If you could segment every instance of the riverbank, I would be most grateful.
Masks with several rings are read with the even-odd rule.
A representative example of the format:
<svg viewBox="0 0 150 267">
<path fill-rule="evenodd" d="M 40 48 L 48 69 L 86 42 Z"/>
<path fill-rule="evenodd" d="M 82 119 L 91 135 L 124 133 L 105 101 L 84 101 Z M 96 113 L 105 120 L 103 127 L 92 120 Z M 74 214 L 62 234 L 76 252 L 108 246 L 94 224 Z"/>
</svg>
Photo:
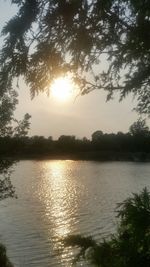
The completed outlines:
<svg viewBox="0 0 150 267">
<path fill-rule="evenodd" d="M 5 154 L 3 157 L 1 154 L 1 158 L 6 158 L 16 160 L 39 160 L 37 159 L 42 160 L 48 159 L 55 160 L 78 160 L 97 161 L 122 161 L 141 162 L 150 162 L 150 153 L 140 152 L 132 153 L 134 152 L 124 152 L 104 151 L 99 151 L 101 152 L 95 151 L 85 151 L 87 152 L 71 153 L 44 153 L 38 154 L 40 153 L 33 153 L 35 152 L 28 154 L 16 153 L 12 155 L 11 153 Z"/>
</svg>

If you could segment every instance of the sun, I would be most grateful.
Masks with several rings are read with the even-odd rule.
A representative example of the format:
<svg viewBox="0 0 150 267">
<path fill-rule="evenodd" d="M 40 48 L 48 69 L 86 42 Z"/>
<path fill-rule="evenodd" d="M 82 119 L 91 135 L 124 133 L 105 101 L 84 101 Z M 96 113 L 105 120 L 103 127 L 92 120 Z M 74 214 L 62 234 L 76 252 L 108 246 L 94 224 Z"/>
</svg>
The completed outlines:
<svg viewBox="0 0 150 267">
<path fill-rule="evenodd" d="M 57 78 L 53 83 L 50 90 L 51 90 L 51 95 L 56 99 L 60 101 L 66 101 L 70 99 L 73 95 L 73 92 L 74 86 L 72 81 L 71 78 L 67 77 L 59 77 L 61 78 Z"/>
</svg>

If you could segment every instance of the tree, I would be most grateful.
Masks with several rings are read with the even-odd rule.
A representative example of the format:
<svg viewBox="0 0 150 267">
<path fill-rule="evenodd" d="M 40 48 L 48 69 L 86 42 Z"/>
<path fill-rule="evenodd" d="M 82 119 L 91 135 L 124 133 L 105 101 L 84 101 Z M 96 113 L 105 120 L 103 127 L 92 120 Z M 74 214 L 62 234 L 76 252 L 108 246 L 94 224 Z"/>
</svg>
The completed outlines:
<svg viewBox="0 0 150 267">
<path fill-rule="evenodd" d="M 27 112 L 24 116 L 23 120 L 17 121 L 19 120 L 14 120 L 16 121 L 18 125 L 14 128 L 14 136 L 17 137 L 23 137 L 27 136 L 28 132 L 30 128 L 30 123 L 29 121 L 31 117 L 31 114 L 30 116 Z"/>
<path fill-rule="evenodd" d="M 108 94 L 107 100 L 111 98 L 114 92 L 120 91 L 120 100 L 130 92 L 137 96 L 138 101 L 137 110 L 141 113 L 150 114 L 150 6 L 150 2 L 146 0 L 100 0 L 89 1 L 87 0 L 28 0 L 11 0 L 12 4 L 18 5 L 18 13 L 5 24 L 2 33 L 5 37 L 4 45 L 1 52 L 0 63 L 1 68 L 0 77 L 0 92 L 6 91 L 10 88 L 15 77 L 23 76 L 26 82 L 30 87 L 33 97 L 37 92 L 45 90 L 49 92 L 49 86 L 57 76 L 63 75 L 69 72 L 72 77 L 79 86 L 83 95 L 97 88 L 106 90 Z"/>
<path fill-rule="evenodd" d="M 103 132 L 99 130 L 95 131 L 92 135 L 92 141 L 94 142 L 98 142 L 101 138 L 103 136 Z"/>
<path fill-rule="evenodd" d="M 65 151 L 69 152 L 74 151 L 76 142 L 76 137 L 73 135 L 62 135 L 58 138 L 57 145 L 58 149 L 62 152 L 66 152 Z"/>
<path fill-rule="evenodd" d="M 10 90 L 10 91 L 3 93 L 3 94 L 0 98 L 0 137 L 9 136 L 10 136 L 13 134 L 13 130 L 12 123 L 13 119 L 14 111 L 18 102 L 17 98 L 17 94 L 14 90 Z"/>
<path fill-rule="evenodd" d="M 14 112 L 16 108 L 17 103 L 18 105 L 17 92 L 14 90 L 11 89 L 7 91 L 9 92 L 4 92 L 2 96 L 0 98 L 0 137 L 11 136 L 13 136 L 22 137 L 27 135 L 30 127 L 30 123 L 29 121 L 31 117 L 28 113 L 25 114 L 23 119 L 18 121 L 18 120 L 14 118 Z M 14 125 L 15 123 L 16 125 L 16 126 Z"/>
<path fill-rule="evenodd" d="M 146 124 L 146 121 L 140 118 L 130 126 L 129 131 L 131 134 L 131 135 L 136 136 L 147 136 L 149 133 L 149 128 Z"/>
<path fill-rule="evenodd" d="M 65 144 L 70 143 L 71 143 L 75 141 L 75 139 L 76 139 L 74 135 L 61 135 L 58 139 L 58 141 L 62 143 L 67 143 Z"/>
<path fill-rule="evenodd" d="M 127 199 L 122 203 L 118 207 L 118 216 L 120 220 L 118 230 L 116 234 L 112 236 L 107 240 L 104 240 L 98 243 L 90 237 L 74 236 L 68 236 L 64 241 L 65 246 L 79 247 L 79 252 L 77 256 L 76 261 L 83 259 L 87 261 L 95 266 L 100 267 L 117 267 L 115 266 L 124 267 L 146 267 L 150 266 L 150 206 L 150 194 L 146 188 L 139 194 L 133 194 L 133 196 Z"/>
</svg>

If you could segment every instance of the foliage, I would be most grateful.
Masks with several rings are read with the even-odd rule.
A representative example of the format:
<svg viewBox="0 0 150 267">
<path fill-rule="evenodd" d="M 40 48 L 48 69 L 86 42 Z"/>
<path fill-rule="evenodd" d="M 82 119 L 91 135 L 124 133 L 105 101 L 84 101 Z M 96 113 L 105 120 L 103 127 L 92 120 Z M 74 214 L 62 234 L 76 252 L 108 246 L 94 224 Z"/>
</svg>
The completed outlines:
<svg viewBox="0 0 150 267">
<path fill-rule="evenodd" d="M 16 108 L 17 103 L 18 105 L 17 92 L 14 90 L 10 89 L 2 94 L 1 96 L 0 94 L 0 137 L 11 136 L 16 136 L 20 137 L 25 136 L 28 134 L 30 123 L 29 121 L 31 117 L 28 113 L 25 114 L 23 119 L 19 121 L 18 120 L 14 118 L 14 112 Z"/>
<path fill-rule="evenodd" d="M 31 117 L 31 114 L 30 116 L 27 112 L 24 116 L 23 120 L 17 121 L 18 120 L 14 120 L 16 121 L 18 125 L 15 127 L 13 133 L 14 131 L 13 135 L 16 137 L 23 137 L 27 136 L 28 132 L 30 128 L 30 123 L 29 121 Z"/>
<path fill-rule="evenodd" d="M 14 161 L 6 159 L 0 159 L 0 200 L 7 199 L 5 198 L 12 197 L 16 197 L 15 193 L 15 189 L 12 184 L 10 178 L 10 177 L 12 170 L 12 166 L 14 165 Z"/>
<path fill-rule="evenodd" d="M 13 267 L 13 266 L 9 260 L 6 254 L 6 249 L 1 243 L 0 246 L 0 266 L 3 267 Z"/>
<path fill-rule="evenodd" d="M 138 118 L 138 121 L 133 123 L 130 127 L 129 129 L 130 133 L 134 136 L 135 135 L 148 135 L 149 133 L 149 128 L 146 124 L 146 121 L 140 118 L 139 120 Z"/>
<path fill-rule="evenodd" d="M 92 135 L 92 141 L 98 142 L 96 141 L 100 140 L 101 136 L 102 138 L 103 132 L 99 130 L 97 131 L 95 131 Z"/>
<path fill-rule="evenodd" d="M 1 159 L 0 160 L 0 201 L 10 197 L 16 197 L 15 190 L 11 182 L 10 177 L 12 171 L 12 167 L 14 163 L 15 162 L 11 160 Z M 13 267 L 13 266 L 9 260 L 6 253 L 6 247 L 5 249 L 4 245 L 0 244 L 0 266 L 5 267 Z"/>
<path fill-rule="evenodd" d="M 23 119 L 19 121 L 18 120 L 14 118 L 14 112 L 16 108 L 16 106 L 18 102 L 17 95 L 16 91 L 12 90 L 8 90 L 10 91 L 4 93 L 0 98 L 0 137 L 11 136 L 16 136 L 20 137 L 25 136 L 27 135 L 30 127 L 30 123 L 29 121 L 31 117 L 28 113 L 25 114 Z"/>
<path fill-rule="evenodd" d="M 17 95 L 15 91 L 11 90 L 9 91 L 4 93 L 0 98 L 0 136 L 4 137 L 5 136 L 11 136 L 13 133 L 12 123 L 13 119 L 14 111 L 16 107 L 17 102 L 18 103 L 17 99 Z"/>
<path fill-rule="evenodd" d="M 109 100 L 113 93 L 119 90 L 121 99 L 131 92 L 138 97 L 138 102 L 137 110 L 142 113 L 150 113 L 150 34 L 149 30 L 150 26 L 150 2 L 145 0 L 119 0 L 96 0 L 92 1 L 84 0 L 50 0 L 38 0 L 28 1 L 12 0 L 11 3 L 18 5 L 18 13 L 7 22 L 4 27 L 2 33 L 5 37 L 4 45 L 1 52 L 0 63 L 1 68 L 0 77 L 0 93 L 11 87 L 14 77 L 24 76 L 26 83 L 30 86 L 32 97 L 38 92 L 44 90 L 49 91 L 49 87 L 54 78 L 69 72 L 73 78 L 79 85 L 81 90 L 81 94 L 85 94 L 97 88 L 107 90 Z"/>
<path fill-rule="evenodd" d="M 95 131 L 92 135 L 92 140 L 86 139 L 88 138 L 78 139 L 73 135 L 72 136 L 66 135 L 61 135 L 56 141 L 51 137 L 46 138 L 43 136 L 35 136 L 29 137 L 22 134 L 17 134 L 11 137 L 8 136 L 4 137 L 0 137 L 0 156 L 10 156 L 30 158 L 31 157 L 42 157 L 47 156 L 55 158 L 64 156 L 70 158 L 99 160 L 133 160 L 150 161 L 150 133 L 147 129 L 147 126 L 145 125 L 146 128 L 136 131 L 133 135 L 131 132 L 125 133 L 120 132 L 116 133 L 104 133 L 101 131 Z"/>
<path fill-rule="evenodd" d="M 118 216 L 120 220 L 120 223 L 118 227 L 117 233 L 109 238 L 109 240 L 104 240 L 98 243 L 91 238 L 78 236 L 70 236 L 64 240 L 64 244 L 67 246 L 77 247 L 80 248 L 79 254 L 77 256 L 77 262 L 81 259 L 87 261 L 95 266 L 104 267 L 110 266 L 115 267 L 146 267 L 150 266 L 150 194 L 146 188 L 139 194 L 133 194 L 133 196 L 127 199 L 122 203 L 118 207 Z"/>
</svg>

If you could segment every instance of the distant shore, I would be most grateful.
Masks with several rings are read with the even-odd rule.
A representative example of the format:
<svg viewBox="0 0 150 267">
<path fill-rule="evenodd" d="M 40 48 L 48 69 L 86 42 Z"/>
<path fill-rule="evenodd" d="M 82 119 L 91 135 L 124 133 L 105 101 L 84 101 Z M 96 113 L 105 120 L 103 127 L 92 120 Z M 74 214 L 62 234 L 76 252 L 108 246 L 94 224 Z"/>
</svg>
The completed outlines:
<svg viewBox="0 0 150 267">
<path fill-rule="evenodd" d="M 46 154 L 42 153 L 43 154 L 38 154 L 34 153 L 29 155 L 20 153 L 18 154 L 11 155 L 11 153 L 3 156 L 1 154 L 1 158 L 6 158 L 14 160 L 49 160 L 76 160 L 103 161 L 122 161 L 141 162 L 150 162 L 150 153 L 140 152 L 121 152 L 105 151 L 103 152 L 91 151 L 89 152 L 69 153 L 50 154 Z"/>
<path fill-rule="evenodd" d="M 84 160 L 107 161 L 121 161 L 144 162 L 150 162 L 150 134 L 146 135 L 134 135 L 134 136 L 129 133 L 125 134 L 121 133 L 115 134 L 101 134 L 98 138 L 90 140 L 84 138 L 81 140 L 74 137 L 76 136 L 70 136 L 62 135 L 58 140 L 54 140 L 50 137 L 46 138 L 42 136 L 24 137 L 6 137 L 0 138 L 0 158 L 10 158 L 19 160 L 22 159 L 53 159 L 76 160 Z"/>
</svg>

